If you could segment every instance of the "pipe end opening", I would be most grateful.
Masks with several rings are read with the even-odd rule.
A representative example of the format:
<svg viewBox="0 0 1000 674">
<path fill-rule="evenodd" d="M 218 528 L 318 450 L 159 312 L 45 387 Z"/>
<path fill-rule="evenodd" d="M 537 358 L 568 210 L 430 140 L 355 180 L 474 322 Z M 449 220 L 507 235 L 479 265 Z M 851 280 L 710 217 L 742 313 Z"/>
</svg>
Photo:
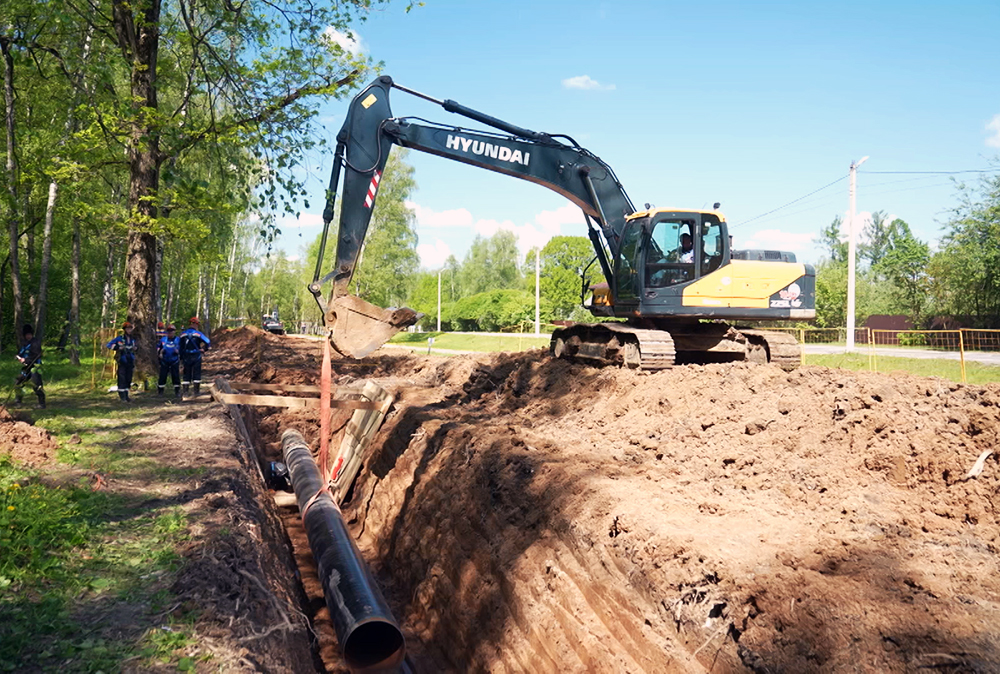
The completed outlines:
<svg viewBox="0 0 1000 674">
<path fill-rule="evenodd" d="M 405 653 L 403 636 L 397 625 L 380 620 L 374 620 L 358 626 L 351 632 L 344 645 L 344 659 L 352 671 L 376 671 L 401 664 Z"/>
</svg>

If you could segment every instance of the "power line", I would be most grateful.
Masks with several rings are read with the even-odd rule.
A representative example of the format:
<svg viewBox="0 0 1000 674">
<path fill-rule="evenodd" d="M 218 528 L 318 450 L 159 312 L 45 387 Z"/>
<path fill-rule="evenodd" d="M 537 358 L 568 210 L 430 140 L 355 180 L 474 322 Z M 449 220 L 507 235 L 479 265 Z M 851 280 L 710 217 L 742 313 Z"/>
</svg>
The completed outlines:
<svg viewBox="0 0 1000 674">
<path fill-rule="evenodd" d="M 1000 169 L 993 168 L 991 169 L 973 169 L 953 171 L 859 171 L 868 174 L 890 174 L 894 175 L 911 174 L 934 175 L 953 175 L 969 173 L 992 173 L 1000 171 Z"/>
<path fill-rule="evenodd" d="M 831 187 L 836 184 L 846 179 L 848 175 L 844 175 L 829 183 L 809 193 L 791 201 L 783 205 L 744 221 L 732 227 L 742 226 L 772 214 L 801 201 Z"/>
</svg>

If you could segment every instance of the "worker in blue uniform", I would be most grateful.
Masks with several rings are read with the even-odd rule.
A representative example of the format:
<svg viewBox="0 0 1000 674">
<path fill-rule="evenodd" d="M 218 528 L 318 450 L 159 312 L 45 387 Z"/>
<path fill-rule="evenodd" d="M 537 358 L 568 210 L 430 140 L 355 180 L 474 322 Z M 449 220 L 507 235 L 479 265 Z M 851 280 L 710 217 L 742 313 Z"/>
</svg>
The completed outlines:
<svg viewBox="0 0 1000 674">
<path fill-rule="evenodd" d="M 185 396 L 189 392 L 189 388 L 193 388 L 194 395 L 198 395 L 200 391 L 202 360 L 202 355 L 210 346 L 210 339 L 200 331 L 200 320 L 196 317 L 192 317 L 188 328 L 182 332 L 179 338 L 181 358 L 183 365 L 183 387 Z"/>
<path fill-rule="evenodd" d="M 123 334 L 116 337 L 107 343 L 106 348 L 115 351 L 115 355 L 118 366 L 117 379 L 117 390 L 120 400 L 124 402 L 131 402 L 129 395 L 135 366 L 136 354 L 136 341 L 132 335 L 134 327 L 132 323 L 125 321 L 122 326 Z"/>
<path fill-rule="evenodd" d="M 157 352 L 159 360 L 159 376 L 157 388 L 159 397 L 163 395 L 168 374 L 170 375 L 174 389 L 174 396 L 179 398 L 181 394 L 181 383 L 179 371 L 180 363 L 180 340 L 176 333 L 176 328 L 172 323 L 165 326 L 164 335 L 159 341 Z"/>
<path fill-rule="evenodd" d="M 23 403 L 23 390 L 25 383 L 30 381 L 38 400 L 38 409 L 46 409 L 46 400 L 41 373 L 42 358 L 40 341 L 35 340 L 32 326 L 25 324 L 22 333 L 25 344 L 18 352 L 16 356 L 21 365 L 21 371 L 15 380 L 15 403 L 19 405 Z"/>
</svg>

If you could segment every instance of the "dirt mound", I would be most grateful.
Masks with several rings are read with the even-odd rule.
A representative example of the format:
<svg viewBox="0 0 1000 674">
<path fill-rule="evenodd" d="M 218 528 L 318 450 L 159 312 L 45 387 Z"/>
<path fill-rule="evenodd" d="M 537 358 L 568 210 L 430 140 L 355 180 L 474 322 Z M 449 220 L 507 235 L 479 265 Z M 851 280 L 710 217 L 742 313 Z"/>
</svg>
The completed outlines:
<svg viewBox="0 0 1000 674">
<path fill-rule="evenodd" d="M 994 671 L 1000 667 L 997 564 L 1000 476 L 995 454 L 979 479 L 963 479 L 978 456 L 1000 440 L 1000 387 L 964 387 L 936 380 L 809 368 L 787 373 L 773 367 L 738 364 L 679 367 L 653 375 L 569 364 L 535 354 L 488 356 L 471 368 L 461 390 L 445 385 L 452 366 L 442 365 L 438 388 L 408 393 L 383 430 L 348 511 L 409 632 L 419 669 L 699 671 L 714 664 L 723 671 L 843 671 L 863 663 L 877 671 L 910 671 L 924 666 L 953 671 Z"/>
<path fill-rule="evenodd" d="M 1000 466 L 994 453 L 977 479 L 965 479 L 978 456 L 1000 443 L 1000 387 L 966 387 L 937 380 L 805 367 L 793 372 L 742 363 L 679 367 L 651 374 L 551 360 L 544 351 L 437 358 L 383 351 L 364 361 L 334 360 L 335 381 L 342 386 L 371 377 L 397 397 L 344 510 L 404 629 L 417 671 L 856 671 L 904 672 L 919 669 L 972 672 L 1000 670 L 1000 584 L 995 557 L 1000 543 Z M 322 341 L 264 336 L 271 357 L 226 361 L 262 341 L 252 332 L 209 353 L 212 365 L 258 381 L 317 384 Z M 260 430 L 270 459 L 279 459 L 278 436 L 289 425 L 316 441 L 314 412 L 261 409 Z"/>
<path fill-rule="evenodd" d="M 46 430 L 37 427 L 12 415 L 4 409 L 0 409 L 0 455 L 6 455 L 19 462 L 32 466 L 39 466 L 56 462 L 56 452 L 59 445 Z"/>
</svg>

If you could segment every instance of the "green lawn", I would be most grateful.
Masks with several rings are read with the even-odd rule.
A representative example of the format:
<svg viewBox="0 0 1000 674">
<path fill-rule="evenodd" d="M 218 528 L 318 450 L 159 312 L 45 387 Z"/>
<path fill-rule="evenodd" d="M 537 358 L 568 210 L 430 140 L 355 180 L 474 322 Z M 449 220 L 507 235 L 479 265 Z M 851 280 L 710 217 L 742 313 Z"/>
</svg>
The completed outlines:
<svg viewBox="0 0 1000 674">
<path fill-rule="evenodd" d="M 429 336 L 434 338 L 433 349 L 479 352 L 518 351 L 535 348 L 548 348 L 549 337 L 536 338 L 532 336 L 509 335 L 493 336 L 466 334 L 425 332 L 421 333 L 399 333 L 389 343 L 426 348 Z M 914 375 L 939 377 L 958 382 L 962 381 L 960 362 L 941 359 L 918 359 L 878 356 L 874 362 L 877 372 L 904 371 Z M 859 371 L 869 371 L 871 366 L 868 354 L 805 354 L 802 363 Z M 966 366 L 967 383 L 974 384 L 1000 382 L 1000 368 L 967 361 Z"/>
<path fill-rule="evenodd" d="M 390 343 L 427 347 L 429 338 L 434 338 L 433 349 L 445 349 L 449 350 L 483 352 L 512 351 L 520 351 L 536 348 L 548 348 L 550 339 L 547 335 L 539 338 L 529 335 L 514 334 L 499 336 L 430 332 L 418 333 L 402 332 L 393 337 Z"/>
<path fill-rule="evenodd" d="M 902 371 L 919 376 L 938 377 L 957 382 L 962 382 L 960 361 L 954 360 L 901 358 L 895 357 L 877 356 L 874 360 L 875 371 L 883 373 Z M 852 354 L 803 354 L 803 364 L 815 365 L 859 371 L 870 371 L 872 363 L 868 355 L 857 353 Z M 980 384 L 1000 382 L 1000 367 L 990 366 L 975 362 L 966 361 L 967 384 Z"/>
<path fill-rule="evenodd" d="M 169 616 L 156 617 L 169 609 L 169 580 L 181 561 L 175 550 L 188 535 L 188 518 L 179 508 L 150 501 L 148 496 L 127 496 L 94 489 L 96 475 L 127 479 L 156 477 L 168 482 L 175 478 L 170 468 L 134 451 L 129 440 L 137 427 L 150 424 L 150 413 L 158 409 L 142 402 L 126 408 L 107 390 L 110 380 L 98 381 L 96 390 L 91 389 L 91 360 L 73 367 L 64 356 L 46 349 L 43 373 L 49 409 L 14 412 L 32 417 L 36 426 L 47 429 L 60 444 L 57 456 L 61 464 L 38 469 L 25 468 L 0 452 L 0 671 L 38 671 L 109 672 L 121 670 L 122 662 L 178 664 L 174 649 L 188 638 L 187 624 Z M 100 616 L 119 611 L 136 611 L 135 622 L 140 637 L 116 639 L 101 636 Z M 7 398 L 18 369 L 11 353 L 0 354 L 0 403 Z M 30 386 L 25 388 L 25 403 L 35 403 Z"/>
</svg>

